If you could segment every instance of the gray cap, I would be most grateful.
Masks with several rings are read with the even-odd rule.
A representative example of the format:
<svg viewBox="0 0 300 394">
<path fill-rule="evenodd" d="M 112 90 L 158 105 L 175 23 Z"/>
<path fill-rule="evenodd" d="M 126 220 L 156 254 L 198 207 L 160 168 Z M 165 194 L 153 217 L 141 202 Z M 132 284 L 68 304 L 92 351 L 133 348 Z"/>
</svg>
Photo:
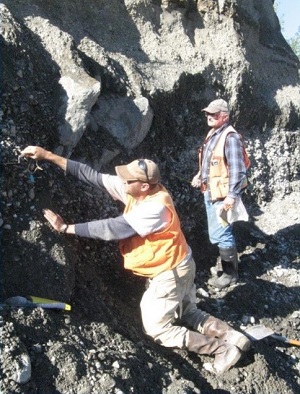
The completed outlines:
<svg viewBox="0 0 300 394">
<path fill-rule="evenodd" d="M 206 107 L 207 108 L 202 109 L 202 111 L 214 114 L 215 113 L 221 112 L 225 112 L 229 113 L 230 111 L 228 104 L 225 100 L 221 99 L 217 99 L 213 101 Z"/>
</svg>

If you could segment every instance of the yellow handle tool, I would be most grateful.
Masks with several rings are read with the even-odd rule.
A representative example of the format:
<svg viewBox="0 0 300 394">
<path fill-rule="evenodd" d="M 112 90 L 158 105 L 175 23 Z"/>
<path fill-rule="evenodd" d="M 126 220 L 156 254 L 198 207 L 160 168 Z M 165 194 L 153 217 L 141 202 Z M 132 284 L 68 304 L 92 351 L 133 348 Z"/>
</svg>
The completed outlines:
<svg viewBox="0 0 300 394">
<path fill-rule="evenodd" d="M 276 334 L 271 334 L 270 337 L 271 337 L 282 342 L 286 343 L 291 345 L 300 346 L 300 341 L 293 339 L 289 339 L 283 336 Z"/>
<path fill-rule="evenodd" d="M 40 306 L 44 308 L 48 308 L 61 309 L 68 311 L 72 310 L 71 309 L 71 305 L 67 304 L 63 302 L 53 300 L 39 297 L 33 296 L 28 296 L 28 299 L 33 302 L 36 306 Z"/>
</svg>

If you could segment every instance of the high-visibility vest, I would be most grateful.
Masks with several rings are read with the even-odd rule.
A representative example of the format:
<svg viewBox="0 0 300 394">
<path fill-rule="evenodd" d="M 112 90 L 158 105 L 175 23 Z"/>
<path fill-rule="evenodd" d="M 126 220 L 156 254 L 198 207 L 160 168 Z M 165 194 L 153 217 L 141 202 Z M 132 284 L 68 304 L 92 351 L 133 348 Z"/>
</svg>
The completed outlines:
<svg viewBox="0 0 300 394">
<path fill-rule="evenodd" d="M 158 185 L 159 191 L 152 195 L 147 196 L 146 199 L 152 199 L 156 202 L 162 203 L 171 213 L 171 220 L 168 227 L 158 232 L 153 233 L 143 237 L 136 235 L 120 241 L 119 245 L 121 254 L 124 258 L 124 267 L 132 271 L 137 275 L 148 277 L 155 277 L 160 273 L 174 268 L 188 255 L 188 246 L 185 238 L 180 226 L 180 222 L 172 200 L 168 192 L 162 185 Z M 137 201 L 132 196 L 128 195 L 124 213 L 129 212 Z"/>
<path fill-rule="evenodd" d="M 231 126 L 228 126 L 221 134 L 211 154 L 209 162 L 210 162 L 208 174 L 207 185 L 207 190 L 209 191 L 211 200 L 214 201 L 226 198 L 228 194 L 229 190 L 229 176 L 228 167 L 225 156 L 225 143 L 227 136 L 231 133 L 235 133 L 239 135 L 235 129 Z M 242 150 L 243 156 L 246 169 L 248 169 L 250 165 L 250 161 L 244 145 L 241 138 Z M 246 175 L 243 182 L 242 189 L 246 188 L 248 183 Z M 209 132 L 208 136 L 211 134 Z"/>
</svg>

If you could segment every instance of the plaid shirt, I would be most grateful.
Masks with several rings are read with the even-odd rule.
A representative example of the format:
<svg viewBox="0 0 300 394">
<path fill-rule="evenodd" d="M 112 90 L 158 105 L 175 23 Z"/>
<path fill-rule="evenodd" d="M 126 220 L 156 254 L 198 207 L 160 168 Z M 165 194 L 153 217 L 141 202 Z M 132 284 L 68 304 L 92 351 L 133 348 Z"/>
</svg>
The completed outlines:
<svg viewBox="0 0 300 394">
<path fill-rule="evenodd" d="M 236 133 L 231 133 L 226 137 L 225 148 L 225 157 L 229 173 L 229 191 L 228 196 L 236 199 L 241 192 L 246 175 L 246 167 L 244 162 L 241 137 Z M 207 183 L 211 154 L 217 143 L 219 135 L 230 125 L 226 123 L 213 134 L 212 136 L 205 140 L 202 146 L 203 151 L 202 155 L 201 172 L 201 182 Z"/>
</svg>

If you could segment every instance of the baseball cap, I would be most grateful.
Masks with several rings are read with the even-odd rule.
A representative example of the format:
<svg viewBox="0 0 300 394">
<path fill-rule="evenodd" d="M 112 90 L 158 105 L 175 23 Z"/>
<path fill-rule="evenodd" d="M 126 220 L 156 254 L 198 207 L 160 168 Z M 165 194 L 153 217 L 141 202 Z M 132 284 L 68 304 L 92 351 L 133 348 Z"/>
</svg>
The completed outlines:
<svg viewBox="0 0 300 394">
<path fill-rule="evenodd" d="M 205 108 L 201 110 L 203 111 L 214 114 L 214 113 L 223 112 L 228 112 L 229 114 L 230 110 L 228 104 L 225 100 L 221 99 L 217 99 L 213 101 Z"/>
<path fill-rule="evenodd" d="M 135 180 L 152 184 L 158 183 L 160 178 L 160 172 L 158 166 L 152 161 L 148 159 L 139 159 L 133 161 L 127 165 L 117 166 L 115 168 L 117 174 L 122 180 L 126 181 Z"/>
</svg>

